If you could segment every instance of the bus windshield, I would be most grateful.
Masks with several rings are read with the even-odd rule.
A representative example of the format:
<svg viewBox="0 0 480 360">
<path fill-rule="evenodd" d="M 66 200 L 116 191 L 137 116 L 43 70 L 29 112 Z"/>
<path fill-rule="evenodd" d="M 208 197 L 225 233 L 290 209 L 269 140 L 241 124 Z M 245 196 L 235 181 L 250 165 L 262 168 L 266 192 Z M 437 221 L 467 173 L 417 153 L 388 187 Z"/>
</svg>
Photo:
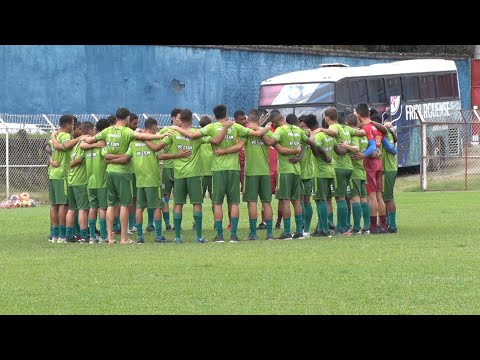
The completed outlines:
<svg viewBox="0 0 480 360">
<path fill-rule="evenodd" d="M 281 105 L 296 104 L 332 103 L 335 101 L 334 91 L 335 87 L 335 84 L 331 82 L 324 82 L 320 83 L 315 83 L 286 84 L 280 85 L 265 85 L 260 87 L 259 106 Z"/>
</svg>

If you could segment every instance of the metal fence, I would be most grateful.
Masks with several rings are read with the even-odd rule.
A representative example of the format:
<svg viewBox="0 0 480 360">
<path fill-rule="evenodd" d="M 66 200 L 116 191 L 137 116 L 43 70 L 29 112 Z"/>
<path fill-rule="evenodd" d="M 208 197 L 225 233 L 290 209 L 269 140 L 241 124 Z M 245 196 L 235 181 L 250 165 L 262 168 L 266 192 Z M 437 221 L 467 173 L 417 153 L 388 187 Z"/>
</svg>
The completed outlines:
<svg viewBox="0 0 480 360">
<path fill-rule="evenodd" d="M 421 126 L 421 164 L 420 169 L 422 190 L 438 190 L 442 191 L 451 190 L 480 190 L 480 146 L 479 142 L 480 126 L 480 116 L 476 110 L 455 110 L 447 117 L 438 122 L 438 118 L 427 118 L 417 111 L 417 115 L 420 120 Z"/>
<path fill-rule="evenodd" d="M 38 203 L 48 203 L 48 156 L 44 149 L 50 138 L 52 131 L 58 129 L 60 114 L 30 114 L 26 115 L 10 114 L 0 114 L 0 201 L 10 198 L 14 194 L 26 192 Z M 170 114 L 162 114 L 140 113 L 138 127 L 143 128 L 145 119 L 150 116 L 155 118 L 160 127 L 170 125 L 171 119 Z M 90 121 L 95 123 L 102 118 L 108 118 L 108 114 L 75 114 L 79 121 Z M 193 126 L 197 127 L 201 115 L 194 113 Z"/>
</svg>

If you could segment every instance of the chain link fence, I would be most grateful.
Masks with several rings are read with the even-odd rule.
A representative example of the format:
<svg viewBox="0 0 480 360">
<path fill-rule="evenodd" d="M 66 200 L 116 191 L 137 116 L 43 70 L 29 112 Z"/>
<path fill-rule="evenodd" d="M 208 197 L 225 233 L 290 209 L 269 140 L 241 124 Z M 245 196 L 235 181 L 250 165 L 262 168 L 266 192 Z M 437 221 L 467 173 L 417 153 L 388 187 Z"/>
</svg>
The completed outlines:
<svg viewBox="0 0 480 360">
<path fill-rule="evenodd" d="M 435 190 L 439 191 L 458 190 L 480 190 L 480 145 L 479 141 L 480 127 L 480 116 L 476 110 L 454 110 L 448 117 L 441 119 L 437 118 L 433 119 L 427 118 L 417 111 L 417 115 L 421 124 L 421 164 L 420 169 L 422 190 Z"/>
<path fill-rule="evenodd" d="M 28 192 L 31 198 L 35 199 L 36 203 L 48 203 L 48 161 L 49 157 L 45 149 L 53 130 L 59 129 L 59 119 L 62 114 L 29 114 L 25 115 L 11 114 L 0 114 L 0 201 L 8 199 L 13 195 Z M 157 121 L 159 127 L 171 125 L 171 118 L 169 114 L 139 113 L 139 128 L 143 128 L 145 119 L 153 116 Z M 109 114 L 74 114 L 80 122 L 89 121 L 95 124 L 100 118 L 108 118 Z M 193 126 L 198 128 L 201 115 L 194 113 Z M 213 119 L 213 115 L 209 115 Z"/>
</svg>

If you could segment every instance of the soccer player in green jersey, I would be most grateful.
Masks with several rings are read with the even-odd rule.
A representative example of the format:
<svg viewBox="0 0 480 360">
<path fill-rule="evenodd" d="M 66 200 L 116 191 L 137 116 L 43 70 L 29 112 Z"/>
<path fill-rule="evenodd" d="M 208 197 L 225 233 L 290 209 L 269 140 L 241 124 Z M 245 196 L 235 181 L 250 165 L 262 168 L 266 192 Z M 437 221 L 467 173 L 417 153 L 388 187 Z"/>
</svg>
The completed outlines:
<svg viewBox="0 0 480 360">
<path fill-rule="evenodd" d="M 128 227 L 129 225 L 128 233 L 131 234 L 136 230 L 135 226 L 136 220 L 136 193 L 137 195 L 136 186 L 136 178 L 135 174 L 132 169 L 132 204 L 129 208 Z M 128 127 L 134 131 L 136 131 L 138 127 L 138 115 L 134 113 L 130 113 L 130 118 L 127 124 Z M 133 167 L 130 168 L 133 169 Z"/>
<path fill-rule="evenodd" d="M 172 156 L 173 152 L 173 148 L 165 147 L 163 153 L 160 157 L 160 160 L 163 160 L 162 177 L 162 181 L 163 203 L 164 204 L 163 211 L 163 218 L 165 222 L 165 227 L 167 231 L 173 230 L 172 229 L 170 221 L 169 202 L 174 184 L 174 168 L 173 161 L 175 157 Z M 182 124 L 180 117 L 181 109 L 175 108 L 171 111 L 171 125 L 181 126 Z M 168 125 L 160 130 L 159 134 L 163 134 L 171 129 Z M 146 231 L 153 231 L 154 227 L 147 223 Z"/>
<path fill-rule="evenodd" d="M 352 233 L 357 235 L 364 234 L 370 234 L 370 210 L 367 197 L 366 180 L 366 173 L 362 159 L 354 160 L 355 154 L 352 154 L 352 162 L 353 168 L 350 183 L 350 190 L 349 197 L 352 209 L 353 221 Z M 364 152 L 368 147 L 368 140 L 366 136 L 353 136 L 351 140 L 351 145 L 359 147 L 359 152 Z M 359 124 L 357 116 L 354 114 L 349 114 L 345 120 L 347 125 L 354 129 L 359 129 Z M 363 216 L 363 230 L 360 225 Z"/>
<path fill-rule="evenodd" d="M 106 212 L 107 208 L 106 170 L 107 165 L 104 160 L 102 150 L 107 144 L 102 140 L 92 144 L 88 144 L 84 141 L 80 143 L 80 148 L 85 151 L 85 161 L 88 181 L 87 186 L 88 196 L 90 208 L 88 216 L 88 226 L 90 234 L 90 243 L 96 243 L 96 235 L 95 231 L 97 218 L 97 211 L 99 216 L 100 230 L 99 243 L 103 243 L 107 242 Z M 95 127 L 98 134 L 110 125 L 107 119 L 99 119 Z M 93 129 L 88 135 L 93 136 Z"/>
<path fill-rule="evenodd" d="M 63 243 L 66 237 L 66 217 L 68 204 L 67 195 L 67 183 L 69 167 L 69 150 L 73 148 L 82 138 L 72 139 L 74 123 L 74 116 L 66 114 L 60 117 L 59 121 L 60 129 L 52 133 L 52 138 L 49 142 L 52 154 L 52 159 L 49 163 L 49 167 L 48 171 L 49 175 L 49 197 L 51 204 L 50 214 L 51 222 L 51 241 Z M 53 138 L 57 140 L 54 145 Z"/>
<path fill-rule="evenodd" d="M 75 216 L 76 211 L 78 211 L 78 220 L 80 227 L 80 231 L 81 237 L 80 242 L 89 243 L 87 223 L 87 219 L 89 207 L 87 191 L 87 176 L 85 162 L 85 153 L 80 147 L 80 143 L 77 143 L 74 148 L 70 151 L 70 165 L 67 184 L 68 184 L 67 195 L 69 207 L 66 218 L 66 242 L 75 242 L 73 235 Z M 84 139 L 89 133 L 93 133 L 94 124 L 90 122 L 84 122 L 81 126 L 81 132 L 83 136 L 78 138 Z M 52 139 L 55 147 L 57 144 L 55 135 Z"/>
<path fill-rule="evenodd" d="M 132 178 L 130 170 L 130 164 L 118 164 L 112 163 L 107 165 L 107 176 L 106 180 L 107 184 L 107 225 L 108 241 L 110 245 L 116 242 L 113 233 L 114 211 L 115 206 L 121 205 L 120 215 L 121 229 L 121 244 L 130 244 L 134 242 L 128 238 L 128 207 L 132 202 Z M 150 134 L 135 132 L 126 126 L 129 120 L 130 112 L 127 108 L 119 108 L 116 113 L 116 124 L 105 129 L 100 133 L 94 136 L 85 138 L 85 142 L 91 144 L 101 140 L 106 141 L 106 147 L 105 154 L 119 154 L 123 155 L 127 152 L 130 142 L 135 139 L 140 140 L 148 140 L 161 139 L 163 135 L 155 134 Z"/>
<path fill-rule="evenodd" d="M 396 206 L 394 198 L 394 187 L 397 175 L 398 168 L 396 156 L 397 152 L 395 145 L 397 142 L 397 137 L 392 127 L 391 122 L 385 122 L 384 125 L 388 130 L 387 136 L 382 139 L 382 183 L 382 194 L 387 212 L 387 224 L 389 233 L 397 233 L 396 216 Z"/>
<path fill-rule="evenodd" d="M 296 230 L 293 239 L 303 239 L 303 229 L 302 208 L 300 203 L 301 179 L 300 181 L 301 171 L 300 164 L 290 162 L 292 155 L 288 154 L 283 154 L 280 150 L 278 155 L 279 169 L 278 167 L 279 180 L 277 184 L 276 198 L 280 200 L 280 205 L 282 210 L 284 225 L 284 232 L 280 235 L 279 239 L 288 239 L 293 237 L 290 231 L 290 221 L 291 217 L 290 202 L 293 204 L 295 217 Z M 269 139 L 265 136 L 261 138 L 267 145 L 274 146 L 278 143 L 283 147 L 289 149 L 297 149 L 303 143 L 309 144 L 315 157 L 319 155 L 324 156 L 326 155 L 323 149 L 317 147 L 314 142 L 313 137 L 309 138 L 302 129 L 297 126 L 288 124 L 282 113 L 272 112 L 270 119 L 275 125 L 276 129 L 274 135 Z"/>
<path fill-rule="evenodd" d="M 228 124 L 219 134 L 214 137 L 207 136 L 195 139 L 185 136 L 186 133 L 193 134 L 197 132 L 192 126 L 192 112 L 188 109 L 183 109 L 180 114 L 182 127 L 173 126 L 172 129 L 178 130 L 171 135 L 162 140 L 158 145 L 147 144 L 152 150 L 157 151 L 167 146 L 172 148 L 173 153 L 179 153 L 183 151 L 191 151 L 191 155 L 187 157 L 177 158 L 173 160 L 174 168 L 174 216 L 175 238 L 176 243 L 182 243 L 181 234 L 182 211 L 188 194 L 191 204 L 193 204 L 195 225 L 197 234 L 195 242 L 204 243 L 202 227 L 202 207 L 203 199 L 202 178 L 200 175 L 200 149 L 202 145 L 207 143 L 218 145 L 222 140 L 231 124 Z"/>
<path fill-rule="evenodd" d="M 328 107 L 324 113 L 325 119 L 330 128 L 326 129 L 320 128 L 319 131 L 323 132 L 335 138 L 336 142 L 334 160 L 333 164 L 335 172 L 335 185 L 334 192 L 337 205 L 337 233 L 341 234 L 350 235 L 347 228 L 348 207 L 346 202 L 347 188 L 349 185 L 353 169 L 352 159 L 348 153 L 358 152 L 358 146 L 351 146 L 351 136 L 361 136 L 365 135 L 365 131 L 361 130 L 353 129 L 339 122 L 337 109 L 334 107 Z"/>
<path fill-rule="evenodd" d="M 214 240 L 216 242 L 224 242 L 223 235 L 223 224 L 222 226 L 223 213 L 222 206 L 225 196 L 227 196 L 227 202 L 232 205 L 231 216 L 232 225 L 230 242 L 238 242 L 237 230 L 239 218 L 240 188 L 240 165 L 239 161 L 238 150 L 233 149 L 231 152 L 215 157 L 212 163 L 212 177 L 213 199 L 215 210 L 215 224 L 217 231 L 217 235 Z M 260 130 L 253 130 L 231 122 L 227 118 L 227 109 L 225 105 L 221 104 L 214 107 L 213 111 L 217 122 L 211 124 L 194 132 L 189 132 L 182 129 L 176 130 L 193 140 L 205 136 L 209 136 L 215 138 L 223 132 L 228 132 L 225 136 L 221 138 L 218 147 L 222 149 L 226 149 L 238 144 L 240 138 L 250 135 L 259 137 L 265 134 L 271 128 L 268 126 Z"/>
</svg>

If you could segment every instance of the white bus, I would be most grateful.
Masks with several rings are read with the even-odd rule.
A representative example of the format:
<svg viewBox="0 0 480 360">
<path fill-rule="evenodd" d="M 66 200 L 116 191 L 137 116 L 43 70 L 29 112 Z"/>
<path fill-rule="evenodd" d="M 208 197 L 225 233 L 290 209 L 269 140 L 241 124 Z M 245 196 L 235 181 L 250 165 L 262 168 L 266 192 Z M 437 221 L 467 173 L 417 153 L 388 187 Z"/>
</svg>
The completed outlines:
<svg viewBox="0 0 480 360">
<path fill-rule="evenodd" d="M 398 167 L 418 166 L 420 162 L 420 131 L 415 109 L 419 110 L 424 117 L 438 121 L 446 120 L 452 110 L 461 110 L 461 104 L 456 65 L 454 61 L 439 59 L 415 59 L 357 67 L 350 67 L 344 64 L 323 64 L 317 69 L 293 72 L 267 79 L 261 83 L 259 98 L 259 108 L 269 111 L 277 109 L 284 115 L 292 113 L 298 115 L 314 113 L 319 120 L 323 120 L 323 112 L 326 107 L 335 105 L 341 118 L 353 112 L 356 105 L 362 102 L 368 103 L 371 108 L 375 108 L 385 119 L 391 115 L 397 126 L 398 138 Z M 449 131 L 439 126 L 439 130 L 428 141 L 440 149 L 440 153 L 445 155 L 449 145 Z M 390 115 L 390 100 L 394 95 L 397 101 Z"/>
</svg>

